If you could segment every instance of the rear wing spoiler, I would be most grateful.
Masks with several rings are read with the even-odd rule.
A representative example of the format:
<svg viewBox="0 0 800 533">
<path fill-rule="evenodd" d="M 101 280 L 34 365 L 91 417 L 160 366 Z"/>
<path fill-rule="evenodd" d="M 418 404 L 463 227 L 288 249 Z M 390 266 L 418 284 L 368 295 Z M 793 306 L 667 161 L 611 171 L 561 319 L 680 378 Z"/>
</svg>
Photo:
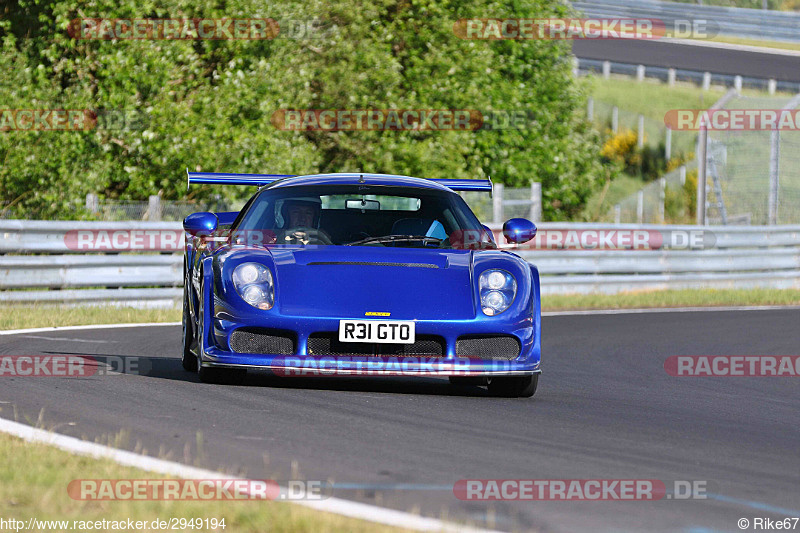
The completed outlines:
<svg viewBox="0 0 800 533">
<path fill-rule="evenodd" d="M 187 167 L 187 190 L 190 184 L 215 184 L 263 186 L 282 178 L 295 177 L 295 175 L 277 174 L 247 174 L 200 172 L 190 172 Z M 465 191 L 492 192 L 493 188 L 492 180 L 489 178 L 485 180 L 477 179 L 430 179 L 430 181 L 438 183 L 455 191 Z"/>
</svg>

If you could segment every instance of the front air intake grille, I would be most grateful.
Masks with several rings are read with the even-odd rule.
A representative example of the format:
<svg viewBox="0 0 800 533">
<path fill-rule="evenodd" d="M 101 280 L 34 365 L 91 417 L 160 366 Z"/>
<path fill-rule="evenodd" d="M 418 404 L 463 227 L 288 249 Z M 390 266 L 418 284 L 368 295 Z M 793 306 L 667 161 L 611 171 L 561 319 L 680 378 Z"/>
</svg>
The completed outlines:
<svg viewBox="0 0 800 533">
<path fill-rule="evenodd" d="M 456 344 L 456 353 L 457 357 L 462 357 L 479 359 L 502 360 L 512 360 L 518 357 L 520 354 L 521 345 L 517 338 L 512 336 L 490 336 L 463 336 L 458 338 Z"/>
<path fill-rule="evenodd" d="M 230 347 L 234 352 L 241 353 L 273 354 L 282 355 L 291 355 L 295 354 L 295 339 L 294 335 L 288 332 L 263 328 L 241 328 L 234 331 L 230 338 Z"/>
<path fill-rule="evenodd" d="M 317 332 L 308 337 L 308 356 L 339 356 L 352 355 L 356 356 L 419 357 L 444 357 L 446 350 L 445 340 L 440 337 L 431 335 L 417 335 L 415 343 L 409 344 L 350 343 L 338 341 L 338 333 L 328 332 Z"/>
</svg>

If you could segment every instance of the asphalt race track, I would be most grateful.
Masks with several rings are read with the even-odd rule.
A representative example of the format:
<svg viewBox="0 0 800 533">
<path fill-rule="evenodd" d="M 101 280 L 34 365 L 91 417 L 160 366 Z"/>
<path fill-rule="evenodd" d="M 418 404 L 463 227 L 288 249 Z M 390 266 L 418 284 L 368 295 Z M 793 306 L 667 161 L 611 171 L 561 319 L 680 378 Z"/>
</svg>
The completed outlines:
<svg viewBox="0 0 800 533">
<path fill-rule="evenodd" d="M 243 386 L 208 386 L 181 369 L 179 326 L 43 332 L 0 336 L 0 354 L 77 354 L 137 360 L 145 375 L 106 375 L 87 378 L 1 377 L 0 416 L 34 424 L 41 415 L 45 429 L 104 443 L 122 431 L 129 432 L 128 450 L 140 444 L 149 454 L 256 478 L 290 479 L 294 461 L 297 478 L 331 480 L 341 487 L 334 495 L 453 520 L 463 519 L 505 530 L 564 531 L 736 531 L 739 518 L 800 516 L 800 378 L 692 378 L 668 376 L 662 365 L 669 355 L 797 355 L 800 351 L 800 310 L 765 310 L 562 316 L 544 318 L 543 376 L 535 399 L 497 399 L 476 387 L 453 388 L 444 380 L 428 378 L 336 379 L 279 378 L 265 374 L 250 374 Z M 464 502 L 454 497 L 452 484 L 464 478 L 493 479 L 644 479 L 708 481 L 708 500 L 534 502 Z M 198 431 L 202 434 L 202 450 L 196 449 Z"/>
<path fill-rule="evenodd" d="M 688 45 L 662 40 L 626 40 L 601 39 L 597 40 L 573 40 L 573 52 L 577 57 L 585 59 L 606 60 L 617 62 L 672 68 L 767 79 L 772 78 L 781 81 L 800 82 L 800 54 L 778 54 L 705 46 Z"/>
</svg>

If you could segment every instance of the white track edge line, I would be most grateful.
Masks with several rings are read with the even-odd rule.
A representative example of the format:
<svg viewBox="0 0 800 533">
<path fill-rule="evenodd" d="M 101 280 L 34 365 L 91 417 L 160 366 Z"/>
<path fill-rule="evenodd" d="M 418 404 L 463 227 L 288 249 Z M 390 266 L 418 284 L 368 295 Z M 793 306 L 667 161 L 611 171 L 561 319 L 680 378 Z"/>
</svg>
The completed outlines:
<svg viewBox="0 0 800 533">
<path fill-rule="evenodd" d="M 603 315 L 632 314 L 659 313 L 707 312 L 753 311 L 784 310 L 800 310 L 800 306 L 725 306 L 715 307 L 712 306 L 708 307 L 693 307 L 659 308 L 621 309 L 587 310 L 555 311 L 542 312 L 542 317 L 555 316 Z"/>
<path fill-rule="evenodd" d="M 773 306 L 725 306 L 654 308 L 615 309 L 583 310 L 549 311 L 543 311 L 541 316 L 574 316 L 599 314 L 603 315 L 626 314 L 659 313 L 694 312 L 737 311 L 793 310 L 800 310 L 800 306 L 794 305 L 775 305 Z M 132 323 L 45 327 L 10 330 L 0 330 L 0 336 L 31 333 L 78 330 L 124 328 L 171 326 L 180 326 L 182 322 L 159 322 L 155 323 Z"/>
<path fill-rule="evenodd" d="M 26 441 L 46 444 L 72 453 L 111 460 L 118 464 L 185 479 L 244 479 L 161 459 L 154 458 L 47 431 L 9 420 L 0 418 L 0 431 L 21 438 Z M 490 533 L 490 530 L 483 530 L 404 512 L 363 503 L 337 498 L 329 498 L 320 501 L 302 500 L 290 502 L 320 511 L 395 527 L 424 531 L 460 532 L 469 533 L 485 532 Z M 281 493 L 285 494 L 287 489 L 281 486 Z"/>
<path fill-rule="evenodd" d="M 723 41 L 716 41 L 693 39 L 686 39 L 669 37 L 656 40 L 662 43 L 721 49 L 772 55 L 778 55 L 794 57 L 800 56 L 800 50 L 778 48 L 762 46 L 732 43 L 728 43 Z"/>
<path fill-rule="evenodd" d="M 181 325 L 181 322 L 153 322 L 151 323 L 132 323 L 110 324 L 83 325 L 69 326 L 58 326 L 33 328 L 10 330 L 0 330 L 0 335 L 8 335 L 29 333 L 76 330 L 97 329 L 128 328 L 137 327 L 177 326 Z"/>
</svg>

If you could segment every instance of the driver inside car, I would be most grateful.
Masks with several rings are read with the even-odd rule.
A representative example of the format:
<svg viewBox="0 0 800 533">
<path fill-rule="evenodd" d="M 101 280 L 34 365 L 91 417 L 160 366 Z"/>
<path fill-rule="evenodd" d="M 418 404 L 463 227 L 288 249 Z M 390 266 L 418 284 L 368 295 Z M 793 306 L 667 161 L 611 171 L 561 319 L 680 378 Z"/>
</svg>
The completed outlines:
<svg viewBox="0 0 800 533">
<path fill-rule="evenodd" d="M 331 244 L 330 238 L 326 232 L 319 228 L 322 202 L 319 197 L 302 197 L 286 199 L 281 208 L 281 212 L 284 223 L 284 229 L 279 235 L 276 243 L 283 244 Z"/>
</svg>

